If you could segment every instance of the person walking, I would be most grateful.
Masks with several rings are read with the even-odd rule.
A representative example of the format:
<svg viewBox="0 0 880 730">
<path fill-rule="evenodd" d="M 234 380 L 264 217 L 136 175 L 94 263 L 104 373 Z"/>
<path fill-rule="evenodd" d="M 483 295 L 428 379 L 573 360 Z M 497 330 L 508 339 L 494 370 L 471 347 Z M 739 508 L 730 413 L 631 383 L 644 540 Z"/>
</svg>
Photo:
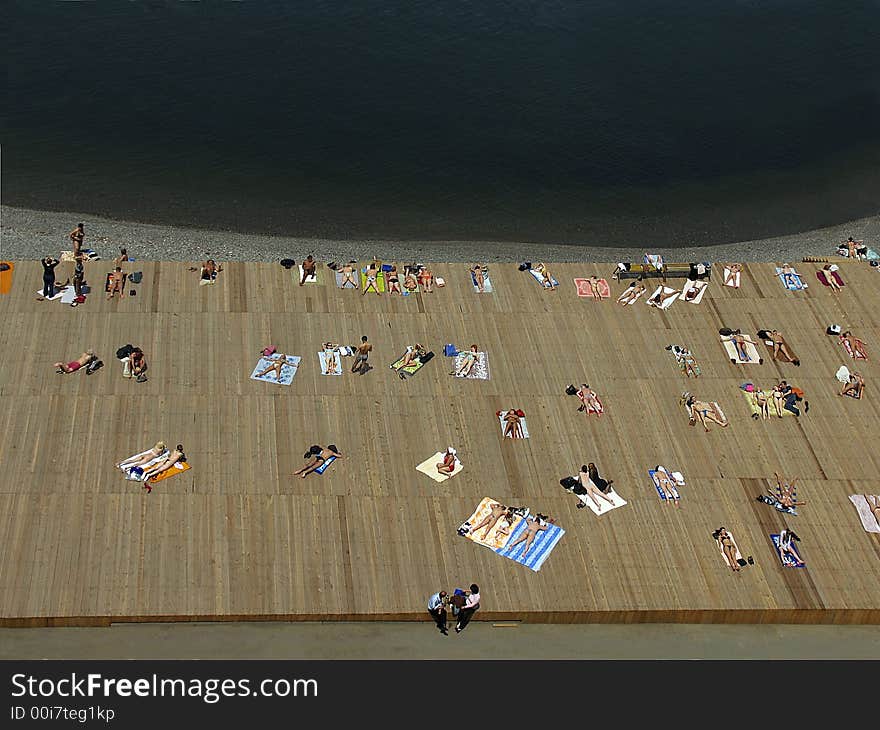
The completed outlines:
<svg viewBox="0 0 880 730">
<path fill-rule="evenodd" d="M 447 622 L 447 612 L 446 603 L 447 591 L 441 590 L 430 597 L 427 605 L 428 611 L 435 622 L 440 632 L 444 635 L 448 635 Z"/>
<path fill-rule="evenodd" d="M 462 632 L 466 627 L 470 621 L 473 615 L 480 607 L 480 590 L 477 584 L 472 584 L 466 597 L 465 602 L 459 611 L 455 630 L 457 634 Z"/>
</svg>

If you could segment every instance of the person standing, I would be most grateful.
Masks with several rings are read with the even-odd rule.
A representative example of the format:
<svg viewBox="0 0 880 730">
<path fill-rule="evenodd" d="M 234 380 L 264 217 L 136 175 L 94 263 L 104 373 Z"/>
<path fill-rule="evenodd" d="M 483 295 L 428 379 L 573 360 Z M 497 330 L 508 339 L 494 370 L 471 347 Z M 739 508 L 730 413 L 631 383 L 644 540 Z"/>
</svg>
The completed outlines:
<svg viewBox="0 0 880 730">
<path fill-rule="evenodd" d="M 74 258 L 81 254 L 84 238 L 84 223 L 78 223 L 76 227 L 70 232 L 69 237 L 72 243 L 73 253 Z"/>
<path fill-rule="evenodd" d="M 43 288 L 41 300 L 46 299 L 51 299 L 55 293 L 55 268 L 60 262 L 49 255 L 41 260 L 43 271 Z"/>
<path fill-rule="evenodd" d="M 76 259 L 75 264 L 73 280 L 74 291 L 77 298 L 83 296 L 84 274 L 84 268 L 82 259 L 81 257 Z M 75 302 L 71 304 L 77 303 Z"/>
<path fill-rule="evenodd" d="M 351 373 L 356 373 L 365 374 L 369 368 L 367 363 L 370 351 L 372 350 L 372 345 L 368 342 L 368 338 L 365 334 L 361 339 L 361 345 L 356 348 L 355 361 L 351 369 Z"/>
<path fill-rule="evenodd" d="M 430 597 L 427 605 L 429 613 L 436 624 L 440 632 L 444 635 L 448 635 L 447 622 L 447 612 L 446 603 L 447 591 L 441 590 Z"/>
<path fill-rule="evenodd" d="M 310 253 L 303 262 L 302 267 L 302 276 L 299 285 L 303 286 L 309 277 L 314 277 L 316 273 L 316 262 Z"/>
<path fill-rule="evenodd" d="M 469 593 L 466 595 L 465 603 L 459 611 L 455 629 L 456 633 L 461 633 L 466 627 L 470 621 L 473 615 L 480 607 L 480 590 L 477 584 L 471 584 Z"/>
</svg>

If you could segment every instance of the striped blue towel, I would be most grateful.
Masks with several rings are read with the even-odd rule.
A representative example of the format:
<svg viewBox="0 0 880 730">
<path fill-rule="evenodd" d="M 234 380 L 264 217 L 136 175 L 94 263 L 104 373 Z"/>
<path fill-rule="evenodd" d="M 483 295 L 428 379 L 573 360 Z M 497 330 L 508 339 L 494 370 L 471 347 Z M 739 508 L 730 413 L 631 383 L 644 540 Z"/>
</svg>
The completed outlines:
<svg viewBox="0 0 880 730">
<path fill-rule="evenodd" d="M 537 533 L 524 559 L 521 555 L 525 549 L 525 542 L 521 542 L 512 548 L 508 547 L 526 530 L 528 520 L 521 520 L 510 536 L 504 547 L 494 551 L 499 554 L 509 558 L 537 572 L 556 545 L 565 533 L 563 529 L 557 525 L 553 524 L 548 525 L 547 529 Z"/>
</svg>

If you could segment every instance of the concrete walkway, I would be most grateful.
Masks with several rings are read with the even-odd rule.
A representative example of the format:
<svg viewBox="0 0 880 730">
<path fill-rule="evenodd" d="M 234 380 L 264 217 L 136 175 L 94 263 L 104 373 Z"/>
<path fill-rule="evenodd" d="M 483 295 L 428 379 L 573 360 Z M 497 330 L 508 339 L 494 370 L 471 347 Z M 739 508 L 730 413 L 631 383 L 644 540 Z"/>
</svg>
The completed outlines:
<svg viewBox="0 0 880 730">
<path fill-rule="evenodd" d="M 629 625 L 553 625 L 531 624 L 496 625 L 474 621 L 461 636 L 442 637 L 430 621 L 423 623 L 348 623 L 120 624 L 105 628 L 0 629 L 0 659 L 497 659 L 875 659 L 880 656 L 880 626 L 718 625 L 647 624 Z"/>
</svg>

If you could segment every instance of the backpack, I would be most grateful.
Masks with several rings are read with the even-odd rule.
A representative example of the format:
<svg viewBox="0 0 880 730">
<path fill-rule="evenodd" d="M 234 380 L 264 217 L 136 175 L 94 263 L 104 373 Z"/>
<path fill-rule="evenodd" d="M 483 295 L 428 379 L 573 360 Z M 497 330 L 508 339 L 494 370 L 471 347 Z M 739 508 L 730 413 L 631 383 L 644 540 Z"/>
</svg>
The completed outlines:
<svg viewBox="0 0 880 730">
<path fill-rule="evenodd" d="M 131 344 L 126 344 L 118 349 L 116 352 L 116 357 L 121 360 L 125 358 L 130 356 L 134 348 Z"/>
<path fill-rule="evenodd" d="M 568 386 L 567 386 L 564 392 L 568 395 L 573 396 L 577 394 L 577 388 L 572 384 Z"/>
<path fill-rule="evenodd" d="M 453 344 L 446 344 L 444 347 L 444 355 L 448 357 L 454 357 L 457 353 L 457 347 Z"/>
<path fill-rule="evenodd" d="M 134 284 L 140 284 L 142 280 L 142 271 L 138 271 L 132 273 L 129 278 L 129 281 Z"/>
</svg>

